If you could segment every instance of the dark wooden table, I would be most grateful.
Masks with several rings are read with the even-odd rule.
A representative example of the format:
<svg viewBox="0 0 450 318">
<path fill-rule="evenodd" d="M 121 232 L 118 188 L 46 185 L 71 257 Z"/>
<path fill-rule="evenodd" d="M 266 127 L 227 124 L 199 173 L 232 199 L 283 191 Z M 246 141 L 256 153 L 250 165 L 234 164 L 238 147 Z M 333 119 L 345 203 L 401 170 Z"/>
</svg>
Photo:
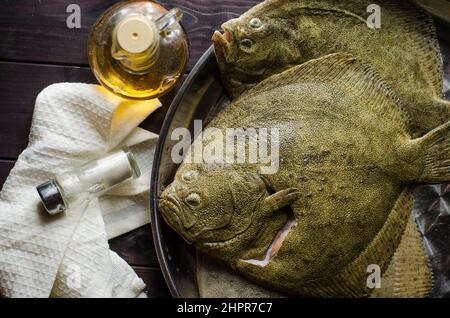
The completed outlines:
<svg viewBox="0 0 450 318">
<path fill-rule="evenodd" d="M 87 55 L 87 37 L 92 25 L 102 12 L 118 1 L 107 0 L 0 0 L 0 181 L 1 187 L 19 155 L 27 144 L 30 125 L 36 96 L 44 88 L 52 83 L 63 82 L 78 82 L 97 83 L 88 66 Z M 203 53 L 211 44 L 211 34 L 223 22 L 238 15 L 261 0 L 169 0 L 160 2 L 168 8 L 179 7 L 185 12 L 183 22 L 189 34 L 191 49 L 191 57 L 187 73 Z M 110 241 L 111 248 L 124 258 L 147 283 L 147 292 L 150 297 L 163 297 L 170 296 L 159 268 L 153 244 L 150 226 L 146 226 Z M 163 107 L 158 110 L 145 121 L 142 126 L 150 131 L 158 133 L 165 114 L 177 89 L 162 98 Z M 68 29 L 66 25 L 66 20 L 69 14 L 66 10 L 71 3 L 77 3 L 81 9 L 81 28 Z M 450 74 L 450 47 L 446 47 L 444 57 L 446 75 Z M 446 243 L 445 262 L 450 263 L 450 249 Z M 449 34 L 441 32 L 440 37 L 446 38 L 450 44 Z M 450 89 L 445 96 L 450 99 Z M 448 234 L 447 226 L 444 231 Z"/>
<path fill-rule="evenodd" d="M 63 82 L 76 82 L 97 83 L 88 66 L 87 53 L 87 37 L 92 25 L 102 12 L 118 1 L 107 0 L 0 0 L 0 188 L 19 155 L 25 148 L 28 142 L 28 135 L 36 96 L 44 88 L 52 83 Z M 184 11 L 183 23 L 189 33 L 191 56 L 187 72 L 210 45 L 212 33 L 225 21 L 238 15 L 260 1 L 256 0 L 171 0 L 160 2 L 168 8 L 179 7 Z M 147 284 L 147 293 L 149 297 L 170 297 L 160 270 L 154 248 L 150 226 L 145 226 L 134 231 L 110 241 L 111 248 L 124 258 Z M 165 114 L 177 89 L 162 98 L 163 107 L 150 116 L 141 126 L 154 132 L 158 133 Z M 79 4 L 81 11 L 81 28 L 68 29 L 66 20 L 70 13 L 65 12 L 71 3 Z"/>
</svg>

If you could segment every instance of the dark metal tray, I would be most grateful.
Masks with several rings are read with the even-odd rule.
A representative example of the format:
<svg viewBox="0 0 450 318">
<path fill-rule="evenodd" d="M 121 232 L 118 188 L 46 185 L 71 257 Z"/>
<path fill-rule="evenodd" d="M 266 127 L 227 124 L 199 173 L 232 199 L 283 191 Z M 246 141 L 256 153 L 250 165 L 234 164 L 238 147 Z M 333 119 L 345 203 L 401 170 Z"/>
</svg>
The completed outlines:
<svg viewBox="0 0 450 318">
<path fill-rule="evenodd" d="M 184 242 L 175 232 L 166 225 L 157 208 L 158 196 L 164 187 L 171 183 L 178 167 L 171 159 L 170 155 L 172 147 L 176 141 L 172 141 L 170 137 L 175 128 L 184 127 L 189 129 L 192 136 L 193 132 L 193 122 L 197 119 L 206 121 L 215 109 L 219 109 L 221 104 L 226 104 L 230 101 L 225 94 L 220 80 L 218 67 L 214 55 L 212 47 L 210 47 L 200 59 L 192 70 L 180 89 L 173 101 L 164 120 L 155 154 L 152 176 L 151 187 L 152 231 L 161 268 L 170 291 L 174 297 L 199 297 L 195 276 L 195 250 Z"/>
<path fill-rule="evenodd" d="M 198 297 L 199 293 L 195 276 L 196 266 L 195 262 L 196 258 L 194 247 L 188 245 L 171 229 L 166 225 L 157 208 L 158 196 L 164 187 L 171 183 L 178 166 L 172 162 L 170 154 L 172 147 L 177 141 L 172 141 L 170 137 L 174 128 L 187 127 L 193 135 L 193 121 L 198 118 L 205 123 L 229 102 L 221 83 L 217 64 L 211 47 L 204 54 L 190 73 L 171 105 L 164 121 L 160 134 L 159 142 L 155 154 L 151 185 L 152 230 L 159 261 L 167 284 L 174 297 Z M 438 297 L 450 296 L 450 210 L 450 185 L 431 185 L 417 187 L 414 214 L 422 232 L 435 273 L 436 286 L 431 296 Z M 446 68 L 446 76 L 450 75 L 450 41 L 448 37 L 450 26 L 438 21 L 438 27 Z"/>
</svg>

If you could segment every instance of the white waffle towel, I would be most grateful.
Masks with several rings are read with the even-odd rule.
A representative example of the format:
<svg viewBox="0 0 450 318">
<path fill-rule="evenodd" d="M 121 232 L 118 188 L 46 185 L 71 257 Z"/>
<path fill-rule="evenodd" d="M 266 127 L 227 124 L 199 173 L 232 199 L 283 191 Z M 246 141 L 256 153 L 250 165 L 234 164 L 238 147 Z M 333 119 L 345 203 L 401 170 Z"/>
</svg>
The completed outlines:
<svg viewBox="0 0 450 318">
<path fill-rule="evenodd" d="M 148 190 L 149 186 L 149 171 L 133 183 L 132 187 L 128 184 L 125 191 L 116 190 L 100 200 L 95 199 L 78 208 L 72 209 L 60 215 L 50 216 L 45 213 L 36 190 L 37 185 L 51 178 L 56 174 L 68 171 L 115 148 L 125 144 L 130 145 L 152 138 L 156 140 L 156 135 L 137 127 L 147 116 L 160 106 L 159 100 L 140 102 L 124 101 L 97 85 L 70 83 L 62 83 L 49 86 L 38 95 L 35 106 L 28 146 L 22 153 L 0 192 L 0 297 L 145 297 L 144 291 L 145 285 L 128 264 L 115 253 L 109 250 L 108 239 L 149 222 Z M 149 160 L 152 160 L 153 151 L 149 148 Z"/>
</svg>

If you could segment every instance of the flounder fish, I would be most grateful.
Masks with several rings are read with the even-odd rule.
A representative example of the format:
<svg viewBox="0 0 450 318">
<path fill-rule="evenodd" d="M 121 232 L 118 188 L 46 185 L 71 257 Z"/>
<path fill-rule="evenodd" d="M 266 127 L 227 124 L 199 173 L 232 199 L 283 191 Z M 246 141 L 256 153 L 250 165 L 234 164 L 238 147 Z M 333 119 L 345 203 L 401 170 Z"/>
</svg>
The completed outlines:
<svg viewBox="0 0 450 318">
<path fill-rule="evenodd" d="M 408 266 L 407 262 L 393 261 L 411 214 L 412 200 L 410 185 L 417 183 L 434 183 L 450 181 L 450 121 L 421 137 L 413 139 L 406 123 L 408 119 L 402 105 L 385 82 L 366 64 L 348 54 L 332 54 L 300 65 L 268 78 L 242 95 L 216 116 L 208 126 L 224 132 L 229 127 L 279 128 L 279 170 L 272 174 L 261 174 L 259 163 L 193 163 L 185 159 L 178 169 L 173 181 L 160 195 L 159 208 L 166 222 L 189 243 L 193 243 L 202 252 L 223 262 L 242 275 L 262 286 L 291 295 L 353 297 L 368 296 L 371 291 L 367 285 L 368 266 L 375 263 L 384 272 L 394 263 Z M 425 264 L 423 246 L 415 255 Z M 212 141 L 203 138 L 198 140 L 206 147 Z M 430 276 L 429 268 L 420 272 Z"/>
<path fill-rule="evenodd" d="M 371 64 L 374 68 L 388 83 L 397 95 L 404 103 L 410 114 L 412 132 L 416 136 L 420 136 L 450 119 L 450 103 L 442 99 L 442 61 L 433 20 L 426 12 L 411 1 L 376 1 L 380 9 L 379 19 L 380 25 L 376 28 L 375 22 L 370 16 L 378 13 L 371 0 L 350 0 L 340 1 L 318 0 L 267 0 L 237 18 L 222 24 L 223 34 L 215 31 L 213 38 L 215 52 L 225 87 L 230 95 L 235 98 L 243 92 L 271 75 L 278 73 L 290 67 L 328 54 L 342 52 L 352 54 Z M 369 28 L 368 21 L 372 24 L 373 28 Z"/>
</svg>

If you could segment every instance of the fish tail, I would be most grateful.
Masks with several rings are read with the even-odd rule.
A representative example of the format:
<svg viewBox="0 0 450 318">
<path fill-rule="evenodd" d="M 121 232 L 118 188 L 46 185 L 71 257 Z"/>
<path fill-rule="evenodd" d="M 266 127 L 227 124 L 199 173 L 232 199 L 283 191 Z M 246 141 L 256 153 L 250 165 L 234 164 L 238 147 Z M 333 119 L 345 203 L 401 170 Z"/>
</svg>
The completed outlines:
<svg viewBox="0 0 450 318">
<path fill-rule="evenodd" d="M 448 122 L 436 128 L 417 140 L 424 151 L 425 155 L 424 165 L 422 173 L 417 181 L 427 183 L 441 183 L 450 181 L 450 120 Z"/>
</svg>

